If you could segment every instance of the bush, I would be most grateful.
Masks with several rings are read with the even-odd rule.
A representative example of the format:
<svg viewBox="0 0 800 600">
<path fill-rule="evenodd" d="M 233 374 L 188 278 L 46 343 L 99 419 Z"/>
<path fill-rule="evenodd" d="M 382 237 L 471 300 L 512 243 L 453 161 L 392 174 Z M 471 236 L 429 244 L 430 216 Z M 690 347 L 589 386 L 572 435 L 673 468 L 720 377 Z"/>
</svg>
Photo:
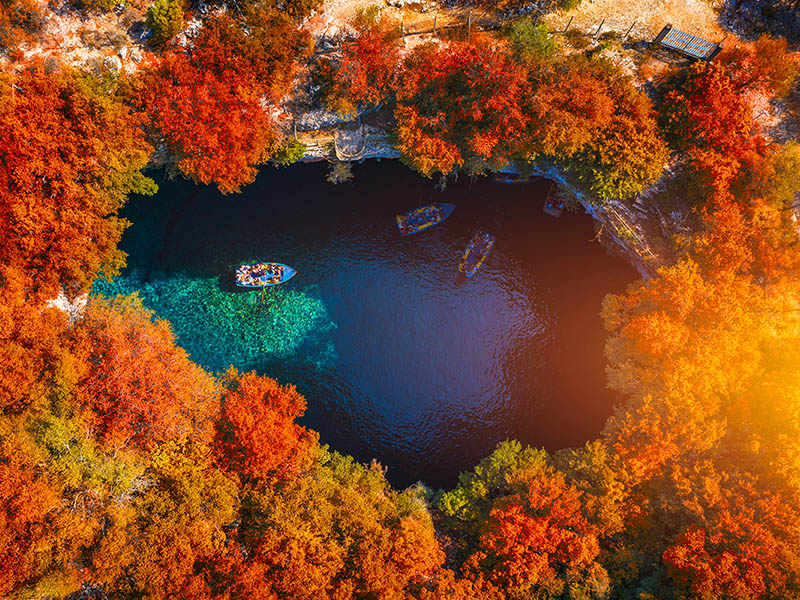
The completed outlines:
<svg viewBox="0 0 800 600">
<path fill-rule="evenodd" d="M 155 45 L 163 45 L 178 33 L 182 29 L 184 21 L 183 0 L 156 0 L 148 11 L 147 15 L 146 24 L 153 31 L 152 40 Z"/>
<path fill-rule="evenodd" d="M 528 64 L 536 62 L 554 55 L 558 51 L 559 46 L 555 39 L 551 36 L 547 24 L 536 24 L 530 16 L 509 23 L 505 33 L 509 40 L 512 49 L 516 57 L 522 62 Z"/>
<path fill-rule="evenodd" d="M 282 146 L 277 149 L 271 158 L 271 162 L 277 166 L 287 166 L 295 163 L 301 160 L 305 154 L 307 147 L 305 144 L 295 139 L 290 139 Z"/>
</svg>

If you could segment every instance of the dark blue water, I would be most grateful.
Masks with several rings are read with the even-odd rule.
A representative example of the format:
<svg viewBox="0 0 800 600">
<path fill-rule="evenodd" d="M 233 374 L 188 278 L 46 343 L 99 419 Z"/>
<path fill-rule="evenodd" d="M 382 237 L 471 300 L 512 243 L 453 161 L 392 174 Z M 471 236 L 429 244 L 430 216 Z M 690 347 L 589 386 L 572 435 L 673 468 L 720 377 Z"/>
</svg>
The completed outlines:
<svg viewBox="0 0 800 600">
<path fill-rule="evenodd" d="M 394 485 L 405 485 L 420 479 L 435 487 L 453 485 L 458 472 L 471 467 L 506 437 L 550 449 L 582 444 L 598 434 L 614 403 L 605 386 L 602 325 L 598 314 L 603 295 L 620 291 L 638 276 L 625 262 L 611 256 L 595 241 L 590 217 L 566 213 L 556 220 L 541 211 L 549 182 L 509 185 L 462 178 L 442 191 L 393 160 L 354 166 L 355 180 L 335 187 L 325 181 L 325 165 L 299 165 L 283 170 L 266 169 L 241 195 L 221 196 L 216 190 L 181 182 L 163 182 L 157 197 L 132 199 L 125 214 L 133 223 L 122 242 L 130 266 L 108 291 L 142 290 L 144 302 L 173 323 L 180 343 L 205 367 L 220 371 L 231 363 L 295 384 L 309 402 L 303 423 L 319 431 L 322 441 L 363 461 L 378 458 Z M 286 285 L 272 290 L 262 308 L 255 293 L 232 287 L 233 267 L 254 258 L 291 264 L 300 273 Z M 453 217 L 430 230 L 401 239 L 393 215 L 435 200 L 457 204 Z M 478 227 L 497 236 L 495 249 L 475 279 L 456 281 L 457 264 L 467 241 Z"/>
</svg>

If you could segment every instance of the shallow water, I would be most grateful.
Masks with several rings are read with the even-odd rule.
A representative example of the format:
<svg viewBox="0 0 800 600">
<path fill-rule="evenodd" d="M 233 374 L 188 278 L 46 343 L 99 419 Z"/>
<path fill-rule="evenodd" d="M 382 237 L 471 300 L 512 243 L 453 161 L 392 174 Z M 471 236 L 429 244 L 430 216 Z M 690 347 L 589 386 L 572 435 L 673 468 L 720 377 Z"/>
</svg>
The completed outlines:
<svg viewBox="0 0 800 600">
<path fill-rule="evenodd" d="M 309 402 L 303 423 L 319 431 L 322 442 L 364 461 L 377 457 L 396 486 L 422 480 L 435 487 L 452 486 L 459 471 L 470 468 L 506 437 L 550 449 L 581 444 L 597 435 L 611 410 L 612 396 L 605 388 L 602 324 L 598 315 L 603 294 L 620 291 L 638 276 L 630 266 L 606 253 L 595 241 L 590 217 L 566 213 L 556 220 L 541 211 L 549 182 L 502 186 L 485 179 L 452 181 L 444 193 L 393 160 L 354 166 L 355 180 L 335 187 L 324 181 L 325 165 L 299 165 L 281 170 L 267 169 L 240 195 L 228 196 L 184 182 L 163 182 L 157 197 L 132 199 L 125 214 L 134 224 L 122 238 L 130 267 L 110 286 L 97 286 L 103 293 L 139 290 L 146 305 L 172 322 L 179 341 L 197 361 L 216 372 L 232 363 L 295 384 Z M 262 307 L 257 292 L 240 291 L 231 284 L 235 265 L 257 258 L 289 264 L 300 271 L 288 284 L 270 290 Z M 427 231 L 401 238 L 393 215 L 435 200 L 457 204 L 451 218 Z M 496 247 L 474 279 L 458 282 L 455 273 L 465 244 L 478 227 L 496 235 Z"/>
</svg>

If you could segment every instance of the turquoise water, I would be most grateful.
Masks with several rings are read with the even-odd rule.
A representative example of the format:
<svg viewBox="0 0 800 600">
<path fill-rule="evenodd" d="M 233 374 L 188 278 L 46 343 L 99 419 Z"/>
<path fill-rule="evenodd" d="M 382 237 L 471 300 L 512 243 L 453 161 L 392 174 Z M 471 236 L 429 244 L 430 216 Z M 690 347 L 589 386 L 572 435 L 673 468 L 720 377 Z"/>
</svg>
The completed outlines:
<svg viewBox="0 0 800 600">
<path fill-rule="evenodd" d="M 262 298 L 260 294 L 241 294 L 221 289 L 219 277 L 191 277 L 181 273 L 158 273 L 147 276 L 140 270 L 132 269 L 111 283 L 97 281 L 92 291 L 107 296 L 137 293 L 145 305 L 170 322 L 180 345 L 188 351 L 192 359 L 211 371 L 222 371 L 232 364 L 241 370 L 260 369 L 268 359 L 284 359 L 301 354 L 320 369 L 336 361 L 333 346 L 327 334 L 336 326 L 328 316 L 323 301 L 312 292 L 286 288 L 272 288 Z"/>
<path fill-rule="evenodd" d="M 296 386 L 307 398 L 309 410 L 301 422 L 319 431 L 322 441 L 365 462 L 375 457 L 388 469 L 387 476 L 397 486 L 421 479 L 434 486 L 451 486 L 460 470 L 468 469 L 507 437 L 551 449 L 580 444 L 596 436 L 611 411 L 613 397 L 605 387 L 604 334 L 598 311 L 605 293 L 622 291 L 637 275 L 626 263 L 609 255 L 594 239 L 593 223 L 588 216 L 566 213 L 556 220 L 540 210 L 550 184 L 502 185 L 483 179 L 462 178 L 442 191 L 393 160 L 354 166 L 355 180 L 335 187 L 325 181 L 326 165 L 298 165 L 282 170 L 267 169 L 242 194 L 230 196 L 183 181 L 163 181 L 158 196 L 132 199 L 123 214 L 134 223 L 124 235 L 121 248 L 129 253 L 128 267 L 112 284 L 96 283 L 96 290 L 105 294 L 136 292 L 161 317 L 171 321 L 179 342 L 198 363 L 215 372 L 229 367 L 252 369 Z M 235 287 L 232 274 L 239 263 L 257 259 L 285 263 L 299 271 L 288 283 L 268 289 L 262 306 L 260 292 Z M 430 230 L 405 237 L 399 236 L 394 215 L 434 201 L 455 203 L 454 215 Z M 497 240 L 491 255 L 473 280 L 457 279 L 457 265 L 465 246 L 477 228 L 493 234 Z"/>
</svg>

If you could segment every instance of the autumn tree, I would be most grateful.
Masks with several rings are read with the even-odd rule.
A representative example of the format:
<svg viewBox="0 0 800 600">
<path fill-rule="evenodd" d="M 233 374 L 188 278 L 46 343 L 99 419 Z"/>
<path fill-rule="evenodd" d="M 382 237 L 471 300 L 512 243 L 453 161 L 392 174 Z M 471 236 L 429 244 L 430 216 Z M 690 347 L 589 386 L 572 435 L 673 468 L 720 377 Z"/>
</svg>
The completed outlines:
<svg viewBox="0 0 800 600">
<path fill-rule="evenodd" d="M 800 557 L 795 541 L 799 535 L 797 505 L 784 496 L 769 490 L 766 482 L 750 480 L 735 475 L 719 475 L 719 490 L 709 491 L 692 499 L 688 506 L 694 508 L 698 498 L 700 506 L 690 511 L 692 520 L 664 551 L 663 557 L 669 576 L 679 590 L 693 597 L 701 598 L 722 597 L 738 600 L 775 597 L 796 597 L 800 592 L 797 563 Z"/>
<path fill-rule="evenodd" d="M 438 171 L 445 175 L 459 168 L 472 172 L 481 172 L 488 168 L 497 168 L 506 164 L 515 153 L 522 138 L 528 119 L 520 108 L 525 89 L 524 72 L 502 51 L 494 47 L 478 43 L 453 42 L 445 45 L 425 44 L 417 47 L 406 57 L 398 89 L 396 110 L 398 147 L 407 163 L 427 177 Z"/>
<path fill-rule="evenodd" d="M 612 99 L 614 107 L 611 119 L 607 126 L 600 128 L 592 141 L 569 161 L 569 166 L 589 187 L 593 194 L 602 198 L 623 198 L 635 195 L 660 176 L 668 157 L 668 152 L 657 126 L 656 115 L 649 98 L 642 92 L 634 87 L 630 78 L 622 74 L 616 67 L 599 57 L 591 60 L 592 68 L 588 70 L 604 85 L 606 95 Z"/>
<path fill-rule="evenodd" d="M 601 597 L 609 588 L 608 578 L 598 559 L 600 551 L 597 527 L 591 520 L 584 493 L 568 481 L 565 473 L 556 469 L 545 452 L 522 447 L 518 442 L 503 442 L 471 472 L 460 474 L 458 486 L 441 497 L 439 507 L 453 519 L 449 526 L 458 537 L 470 542 L 464 550 L 464 570 L 475 586 L 487 592 L 496 587 L 508 598 L 559 597 L 568 588 L 575 594 L 580 588 L 587 597 Z"/>
<path fill-rule="evenodd" d="M 753 91 L 783 97 L 788 96 L 792 89 L 800 72 L 800 56 L 790 51 L 786 38 L 775 38 L 763 35 L 754 42 L 748 43 L 744 42 L 738 43 L 731 49 L 727 49 L 721 54 L 719 61 L 731 75 L 736 86 L 741 91 Z"/>
<path fill-rule="evenodd" d="M 667 92 L 661 109 L 663 126 L 673 147 L 687 151 L 709 149 L 721 154 L 732 153 L 736 156 L 749 146 L 753 126 L 752 119 L 752 109 L 722 64 L 718 62 L 694 63 L 682 87 Z"/>
<path fill-rule="evenodd" d="M 319 449 L 313 468 L 306 475 L 283 486 L 270 488 L 259 485 L 243 500 L 241 537 L 262 574 L 261 585 L 277 596 L 301 599 L 345 597 L 399 599 L 408 597 L 406 592 L 427 581 L 443 562 L 444 556 L 435 539 L 431 521 L 419 492 L 413 489 L 402 492 L 391 490 L 379 466 L 364 467 L 345 457 Z"/>
<path fill-rule="evenodd" d="M 116 507 L 110 511 L 105 529 L 95 542 L 91 558 L 92 579 L 102 584 L 109 594 L 116 596 L 144 596 L 156 599 L 179 597 L 205 598 L 210 596 L 199 566 L 205 560 L 217 555 L 225 547 L 226 536 L 224 528 L 233 522 L 237 515 L 236 480 L 214 466 L 212 451 L 204 443 L 180 437 L 154 447 L 148 470 L 150 484 L 129 504 Z"/>
<path fill-rule="evenodd" d="M 202 71 L 209 71 L 219 78 L 235 76 L 239 79 L 239 84 L 252 88 L 273 101 L 277 101 L 290 90 L 297 65 L 297 60 L 307 58 L 312 48 L 312 43 L 308 32 L 299 29 L 282 11 L 247 5 L 242 19 L 236 19 L 227 13 L 221 13 L 207 19 L 195 38 L 191 59 Z"/>
<path fill-rule="evenodd" d="M 33 450 L 25 433 L 16 429 L 13 420 L 6 416 L 0 416 L 0 559 L 5 568 L 0 569 L 0 594 L 6 597 L 17 586 L 43 575 L 35 550 L 48 529 L 47 514 L 59 507 L 58 491 L 46 475 L 36 465 L 40 456 Z"/>
<path fill-rule="evenodd" d="M 254 372 L 243 374 L 230 370 L 226 375 L 217 445 L 225 467 L 253 478 L 262 478 L 295 476 L 308 466 L 310 448 L 316 444 L 316 434 L 294 423 L 295 419 L 302 416 L 306 405 L 305 400 L 293 386 L 281 386 L 274 380 L 259 376 Z"/>
<path fill-rule="evenodd" d="M 31 39 L 32 34 L 40 28 L 43 17 L 39 4 L 36 0 L 6 0 L 0 6 L 0 48 L 10 49 L 24 41 Z"/>
<path fill-rule="evenodd" d="M 196 182 L 205 184 L 216 183 L 222 193 L 238 191 L 242 185 L 253 181 L 257 173 L 256 166 L 267 161 L 277 140 L 274 120 L 262 103 L 256 91 L 238 85 L 233 76 L 222 78 L 196 66 L 182 50 L 166 52 L 157 65 L 145 75 L 139 103 L 147 112 L 154 126 L 164 138 L 175 156 L 177 168 Z"/>
<path fill-rule="evenodd" d="M 397 26 L 394 22 L 383 16 L 376 10 L 365 10 L 358 13 L 352 24 L 355 36 L 343 39 L 339 56 L 328 58 L 323 57 L 317 69 L 316 80 L 320 83 L 322 100 L 326 107 L 344 115 L 355 114 L 359 108 L 380 105 L 392 97 L 399 73 L 400 57 Z"/>
<path fill-rule="evenodd" d="M 218 389 L 215 381 L 189 359 L 185 351 L 175 346 L 174 335 L 166 321 L 152 321 L 152 312 L 146 310 L 135 297 L 117 299 L 109 302 L 96 298 L 91 298 L 81 323 L 70 333 L 75 354 L 85 363 L 85 369 L 77 382 L 76 399 L 87 420 L 110 447 L 120 447 L 132 441 L 146 447 L 171 439 L 187 436 L 208 440 L 212 434 L 213 418 L 216 411 Z"/>
<path fill-rule="evenodd" d="M 523 145 L 523 156 L 530 161 L 542 156 L 563 160 L 573 157 L 578 152 L 598 145 L 598 140 L 602 131 L 611 127 L 616 107 L 615 99 L 604 78 L 600 76 L 592 61 L 581 57 L 547 61 L 536 60 L 529 63 L 529 77 L 533 92 L 526 102 L 526 109 L 530 116 L 529 126 Z"/>
<path fill-rule="evenodd" d="M 249 13 L 244 24 L 225 14 L 213 17 L 199 33 L 191 50 L 175 47 L 164 53 L 157 64 L 147 71 L 137 87 L 136 101 L 173 152 L 178 170 L 199 183 L 215 183 L 223 193 L 238 191 L 241 186 L 254 180 L 258 167 L 282 146 L 275 108 L 270 103 L 278 100 L 291 79 L 295 55 L 308 37 L 298 32 L 285 16 L 263 10 Z"/>
<path fill-rule="evenodd" d="M 628 398 L 606 425 L 602 439 L 617 454 L 619 479 L 626 487 L 618 502 L 627 521 L 617 540 L 618 547 L 630 550 L 616 552 L 615 562 L 629 564 L 616 572 L 639 573 L 632 580 L 671 581 L 693 597 L 712 597 L 722 590 L 736 598 L 793 597 L 800 571 L 792 542 L 797 533 L 785 524 L 794 522 L 800 467 L 797 451 L 785 441 L 800 435 L 800 421 L 792 416 L 797 409 L 796 391 L 800 375 L 796 345 L 800 332 L 797 317 L 800 296 L 794 279 L 776 280 L 765 286 L 735 265 L 727 270 L 711 262 L 703 266 L 688 260 L 662 270 L 652 282 L 634 285 L 625 296 L 609 297 L 603 310 L 610 337 L 608 347 L 610 384 Z"/>
<path fill-rule="evenodd" d="M 61 335 L 67 324 L 67 319 L 61 311 L 31 301 L 27 291 L 35 285 L 27 273 L 21 273 L 9 265 L 0 265 L 0 411 L 9 414 L 17 414 L 26 410 L 36 399 L 44 394 L 48 386 L 43 376 L 49 369 L 61 345 Z"/>
<path fill-rule="evenodd" d="M 46 74 L 42 68 L 38 67 L 0 82 L 0 186 L 5 191 L 0 198 L 0 261 L 18 273 L 24 273 L 31 283 L 28 293 L 54 298 L 65 285 L 70 295 L 87 287 L 100 271 L 112 276 L 123 263 L 123 254 L 116 247 L 126 223 L 116 215 L 129 193 L 153 193 L 157 187 L 140 173 L 153 149 L 145 142 L 138 118 L 120 101 L 115 84 L 72 73 Z"/>
<path fill-rule="evenodd" d="M 478 544 L 479 550 L 467 559 L 466 567 L 478 576 L 484 575 L 511 598 L 524 598 L 537 594 L 558 597 L 568 589 L 574 595 L 580 589 L 586 597 L 604 597 L 609 587 L 607 574 L 597 560 L 600 550 L 596 532 L 585 516 L 581 492 L 567 484 L 563 474 L 551 471 L 543 473 L 527 483 L 525 491 L 497 502 L 483 525 Z"/>
<path fill-rule="evenodd" d="M 797 269 L 795 253 L 789 250 L 797 236 L 786 208 L 793 202 L 792 193 L 785 191 L 791 184 L 795 151 L 793 144 L 770 148 L 753 120 L 753 110 L 749 100 L 753 94 L 772 94 L 796 75 L 769 68 L 768 64 L 756 75 L 756 63 L 769 60 L 779 50 L 757 52 L 752 49 L 734 52 L 727 60 L 715 65 L 695 66 L 681 85 L 667 93 L 662 109 L 662 121 L 675 148 L 686 153 L 687 196 L 699 207 L 706 231 L 695 239 L 699 259 L 715 264 L 720 269 L 748 270 L 763 278 L 775 278 L 778 272 Z M 775 44 L 765 38 L 757 43 L 769 49 Z"/>
</svg>

